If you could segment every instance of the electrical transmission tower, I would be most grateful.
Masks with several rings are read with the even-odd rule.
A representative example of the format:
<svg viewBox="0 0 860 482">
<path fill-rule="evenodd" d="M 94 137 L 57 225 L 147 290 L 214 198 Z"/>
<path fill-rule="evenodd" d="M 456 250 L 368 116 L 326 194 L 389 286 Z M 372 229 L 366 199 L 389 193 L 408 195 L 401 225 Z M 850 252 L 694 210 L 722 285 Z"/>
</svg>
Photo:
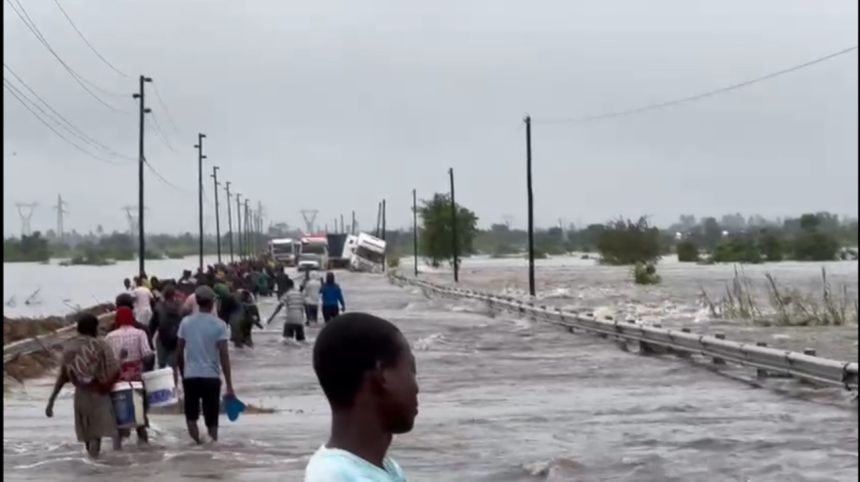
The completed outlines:
<svg viewBox="0 0 860 482">
<path fill-rule="evenodd" d="M 137 217 L 134 213 L 138 210 L 138 206 L 125 206 L 120 208 L 126 212 L 129 225 L 129 235 L 133 237 L 137 234 Z"/>
<path fill-rule="evenodd" d="M 38 203 L 16 203 L 16 207 L 18 211 L 21 221 L 22 229 L 21 227 L 22 236 L 31 234 L 31 221 L 33 214 L 34 210 L 38 205 Z"/>
<path fill-rule="evenodd" d="M 314 231 L 314 223 L 319 212 L 318 210 L 312 209 L 304 209 L 300 211 L 306 225 L 306 233 L 311 235 Z"/>
<path fill-rule="evenodd" d="M 66 209 L 68 205 L 63 200 L 60 193 L 59 195 L 58 193 L 57 204 L 54 208 L 57 212 L 57 230 L 56 234 L 59 241 L 64 241 L 64 215 L 70 213 Z"/>
</svg>

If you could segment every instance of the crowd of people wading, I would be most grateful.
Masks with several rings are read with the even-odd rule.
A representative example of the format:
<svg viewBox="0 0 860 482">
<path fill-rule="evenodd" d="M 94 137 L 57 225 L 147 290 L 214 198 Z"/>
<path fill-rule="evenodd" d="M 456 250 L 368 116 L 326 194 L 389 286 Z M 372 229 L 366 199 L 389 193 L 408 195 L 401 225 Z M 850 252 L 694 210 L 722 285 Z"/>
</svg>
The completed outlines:
<svg viewBox="0 0 860 482">
<path fill-rule="evenodd" d="M 405 482 L 406 478 L 399 465 L 387 454 L 394 435 L 411 431 L 418 412 L 416 362 L 406 338 L 393 323 L 366 313 L 346 312 L 343 294 L 331 272 L 322 281 L 306 272 L 298 288 L 278 264 L 254 261 L 219 265 L 193 275 L 186 270 L 179 280 L 160 280 L 143 276 L 124 282 L 126 290 L 116 297 L 115 321 L 106 336 L 100 337 L 99 319 L 89 313 L 78 317 L 77 336 L 65 347 L 61 367 L 45 411 L 52 418 L 56 398 L 66 383 L 74 384 L 74 424 L 77 437 L 91 457 L 99 457 L 102 438 L 111 438 L 117 451 L 135 430 L 139 444 L 148 444 L 148 407 L 154 403 L 163 403 L 154 381 L 167 382 L 171 403 L 176 401 L 176 385 L 184 389 L 183 407 L 189 435 L 198 445 L 204 441 L 198 427 L 201 409 L 209 439 L 216 443 L 222 402 L 231 421 L 244 409 L 234 390 L 228 343 L 232 342 L 236 348 L 253 347 L 252 328 L 262 326 L 255 300 L 275 294 L 280 301 L 276 311 L 285 308 L 284 339 L 304 340 L 304 326 L 315 323 L 320 310 L 325 321 L 313 345 L 312 366 L 331 409 L 330 438 L 311 455 L 305 473 L 305 482 Z M 141 407 L 129 411 L 129 400 L 139 400 Z"/>
<path fill-rule="evenodd" d="M 52 417 L 55 400 L 65 384 L 74 384 L 74 420 L 77 437 L 92 458 L 100 455 L 102 438 L 112 438 L 115 450 L 120 450 L 124 439 L 130 438 L 131 429 L 119 427 L 111 394 L 118 382 L 144 382 L 145 374 L 157 370 L 172 369 L 175 384 L 182 387 L 184 399 L 183 407 L 190 437 L 197 443 L 203 443 L 197 424 L 201 410 L 209 437 L 214 442 L 218 437 L 218 422 L 222 398 L 222 376 L 224 381 L 224 401 L 235 399 L 228 346 L 230 341 L 236 349 L 253 348 L 252 328 L 264 328 L 256 302 L 262 297 L 277 296 L 279 303 L 268 324 L 282 307 L 286 308 L 283 336 L 285 340 L 305 341 L 304 326 L 317 323 L 320 310 L 326 323 L 345 309 L 344 297 L 331 272 L 323 280 L 306 270 L 298 286 L 290 277 L 282 264 L 260 260 L 215 265 L 194 273 L 187 269 L 179 279 L 160 279 L 143 275 L 123 280 L 124 290 L 117 296 L 114 322 L 104 337 L 100 337 L 99 321 L 94 315 L 84 314 L 78 318 L 78 335 L 64 349 L 61 368 L 46 408 L 46 416 Z M 143 397 L 143 419 L 134 424 L 139 444 L 148 444 L 148 397 Z"/>
</svg>

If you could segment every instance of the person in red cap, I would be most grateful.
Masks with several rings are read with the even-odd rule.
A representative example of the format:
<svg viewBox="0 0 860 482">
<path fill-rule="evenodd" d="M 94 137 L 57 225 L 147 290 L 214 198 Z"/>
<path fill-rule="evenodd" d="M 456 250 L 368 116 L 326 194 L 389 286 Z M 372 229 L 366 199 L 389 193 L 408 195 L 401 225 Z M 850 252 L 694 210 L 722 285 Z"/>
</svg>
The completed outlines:
<svg viewBox="0 0 860 482">
<path fill-rule="evenodd" d="M 149 344 L 149 337 L 145 331 L 136 327 L 134 313 L 130 308 L 122 306 L 116 310 L 115 323 L 116 329 L 106 335 L 105 340 L 111 348 L 120 364 L 120 381 L 141 382 L 145 364 L 153 361 L 154 353 Z M 144 426 L 137 428 L 138 441 L 142 444 L 148 443 L 148 434 L 146 429 L 149 421 L 145 420 Z M 121 429 L 120 434 L 124 438 L 131 434 L 128 430 Z M 144 401 L 144 413 L 149 409 Z"/>
</svg>

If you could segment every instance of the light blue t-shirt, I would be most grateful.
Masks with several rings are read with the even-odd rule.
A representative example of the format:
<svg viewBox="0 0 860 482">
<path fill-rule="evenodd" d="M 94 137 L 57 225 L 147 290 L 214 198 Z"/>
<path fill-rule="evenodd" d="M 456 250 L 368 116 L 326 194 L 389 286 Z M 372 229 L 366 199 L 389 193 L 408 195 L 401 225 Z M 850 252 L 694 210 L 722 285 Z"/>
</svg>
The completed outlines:
<svg viewBox="0 0 860 482">
<path fill-rule="evenodd" d="M 304 482 L 406 482 L 406 478 L 398 464 L 389 457 L 385 457 L 383 463 L 385 470 L 349 452 L 339 449 L 326 448 L 324 444 L 311 458 L 306 468 Z"/>
<path fill-rule="evenodd" d="M 199 312 L 185 317 L 181 322 L 178 331 L 178 338 L 185 340 L 184 357 L 184 378 L 220 378 L 221 374 L 220 356 L 217 346 L 217 342 L 229 340 L 226 325 L 222 320 L 209 313 Z"/>
</svg>

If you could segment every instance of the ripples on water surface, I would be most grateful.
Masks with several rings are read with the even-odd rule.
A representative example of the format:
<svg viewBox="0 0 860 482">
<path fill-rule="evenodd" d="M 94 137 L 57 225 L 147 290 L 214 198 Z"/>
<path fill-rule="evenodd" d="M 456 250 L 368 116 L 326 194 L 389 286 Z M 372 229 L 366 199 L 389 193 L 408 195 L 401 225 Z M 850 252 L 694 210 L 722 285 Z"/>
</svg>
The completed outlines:
<svg viewBox="0 0 860 482">
<path fill-rule="evenodd" d="M 857 408 L 839 389 L 818 390 L 774 380 L 774 389 L 760 389 L 668 358 L 644 357 L 620 351 L 612 343 L 520 319 L 485 316 L 482 305 L 424 299 L 417 289 L 393 287 L 380 277 L 345 274 L 341 276 L 350 309 L 374 312 L 397 323 L 413 343 L 418 361 L 421 409 L 414 432 L 396 439 L 392 451 L 412 480 L 421 481 L 622 481 L 729 481 L 856 480 L 858 469 Z M 154 446 L 115 453 L 108 449 L 103 461 L 88 462 L 74 440 L 70 393 L 61 394 L 53 420 L 42 414 L 51 381 L 32 382 L 4 397 L 4 477 L 11 481 L 83 480 L 173 480 L 300 481 L 307 458 L 327 436 L 328 410 L 310 366 L 310 347 L 282 346 L 274 328 L 258 334 L 254 352 L 233 352 L 237 390 L 246 402 L 279 409 L 274 415 L 244 415 L 234 425 L 222 419 L 222 442 L 213 447 L 192 447 L 187 441 L 181 416 L 153 415 Z M 626 272 L 598 267 L 550 266 L 554 263 L 576 265 L 582 262 L 549 260 L 539 273 L 542 291 L 568 290 L 549 304 L 599 305 L 666 303 L 679 307 L 679 322 L 692 322 L 698 282 L 717 284 L 731 277 L 731 268 L 661 266 L 664 285 L 654 290 L 640 289 L 625 281 Z M 523 289 L 521 267 L 478 260 L 464 265 L 463 283 L 486 290 Z M 814 282 L 818 268 L 778 267 L 772 270 L 781 281 Z M 857 268 L 835 263 L 828 271 L 856 284 Z M 122 275 L 115 273 L 102 298 L 110 298 Z M 749 378 L 750 370 L 729 368 L 729 375 Z"/>
</svg>

